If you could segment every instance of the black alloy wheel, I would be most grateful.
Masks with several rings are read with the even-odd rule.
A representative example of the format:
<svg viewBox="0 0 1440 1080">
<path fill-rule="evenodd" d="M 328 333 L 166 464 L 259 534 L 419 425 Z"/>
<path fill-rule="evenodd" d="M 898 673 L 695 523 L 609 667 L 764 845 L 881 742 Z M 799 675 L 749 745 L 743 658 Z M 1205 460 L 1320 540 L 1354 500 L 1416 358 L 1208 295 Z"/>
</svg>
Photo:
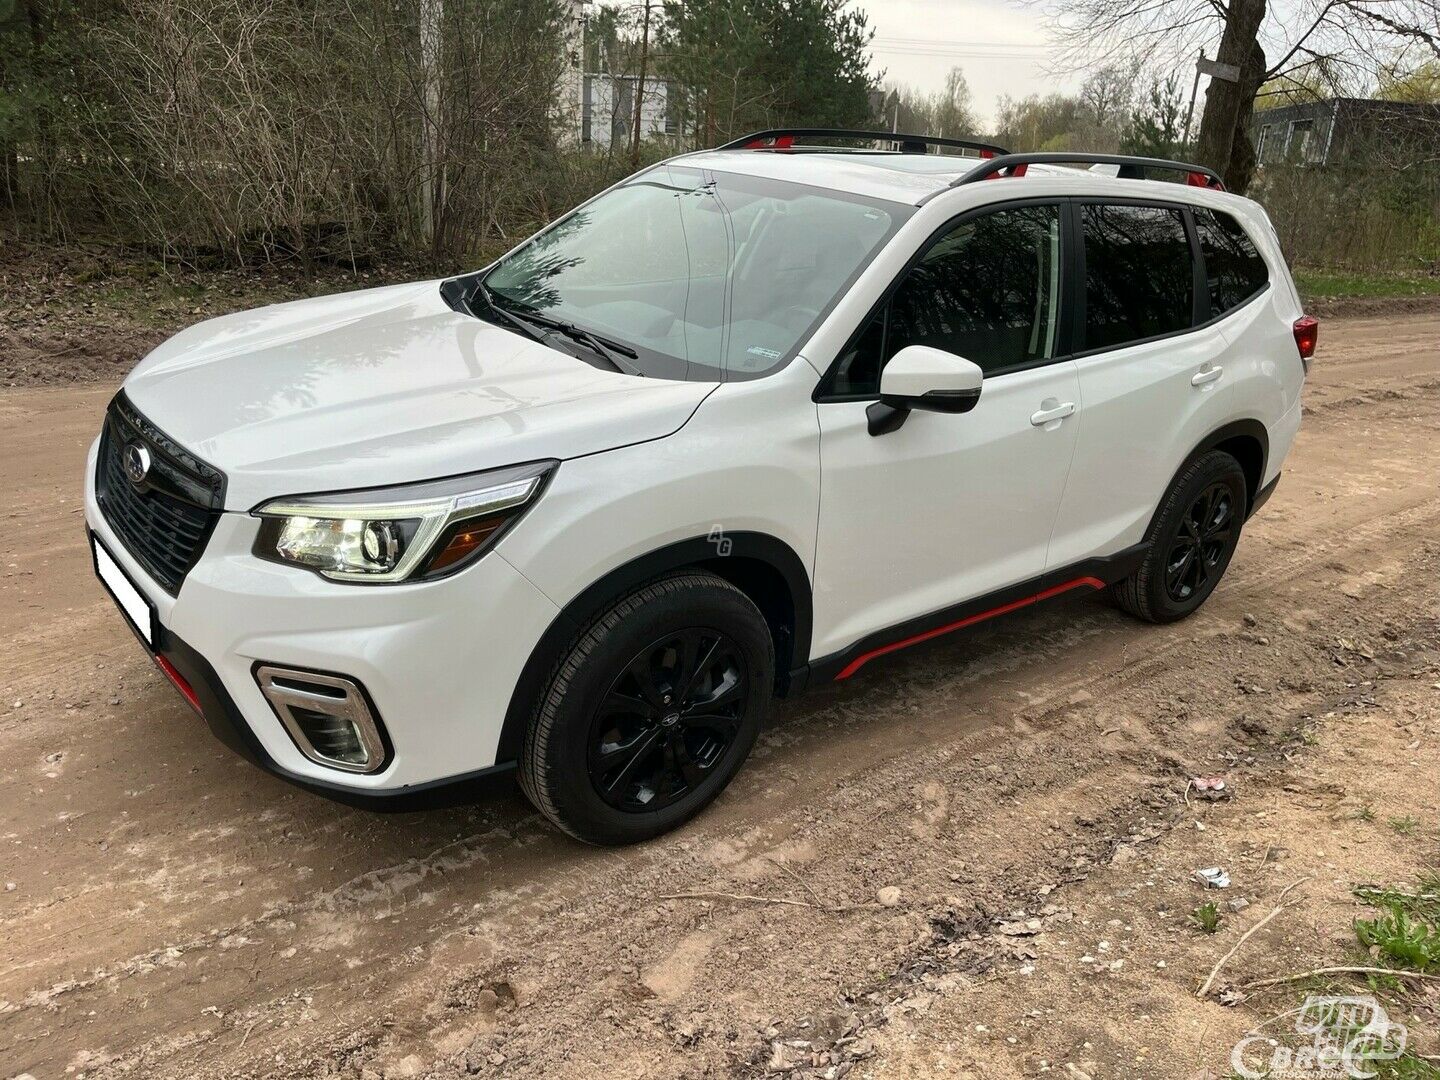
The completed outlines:
<svg viewBox="0 0 1440 1080">
<path fill-rule="evenodd" d="M 1184 618 L 1199 608 L 1218 585 L 1237 548 L 1247 511 L 1249 497 L 1245 472 L 1234 455 L 1213 449 L 1187 463 L 1165 494 L 1146 534 L 1146 552 L 1142 563 L 1131 575 L 1112 586 L 1111 593 L 1121 608 L 1143 620 L 1160 624 Z"/>
<path fill-rule="evenodd" d="M 697 790 L 734 742 L 741 726 L 748 692 L 748 674 L 743 652 L 728 636 L 716 630 L 692 627 L 668 634 L 641 650 L 624 668 L 598 706 L 592 723 L 588 762 L 590 779 L 598 795 L 610 806 L 628 813 L 660 810 Z"/>
<path fill-rule="evenodd" d="M 660 835 L 692 818 L 720 793 L 744 764 L 768 711 L 775 684 L 775 649 L 769 624 L 752 599 L 729 581 L 697 569 L 684 569 L 641 586 L 599 611 L 557 659 L 547 686 L 534 707 L 520 755 L 518 779 L 527 796 L 550 821 L 577 839 L 599 844 L 632 843 Z"/>
<path fill-rule="evenodd" d="M 1216 482 L 1209 485 L 1183 514 L 1178 533 L 1173 537 L 1165 564 L 1165 585 L 1168 596 L 1177 604 L 1184 604 L 1218 578 L 1223 569 L 1222 562 L 1229 553 L 1236 533 L 1236 500 L 1227 482 Z"/>
</svg>

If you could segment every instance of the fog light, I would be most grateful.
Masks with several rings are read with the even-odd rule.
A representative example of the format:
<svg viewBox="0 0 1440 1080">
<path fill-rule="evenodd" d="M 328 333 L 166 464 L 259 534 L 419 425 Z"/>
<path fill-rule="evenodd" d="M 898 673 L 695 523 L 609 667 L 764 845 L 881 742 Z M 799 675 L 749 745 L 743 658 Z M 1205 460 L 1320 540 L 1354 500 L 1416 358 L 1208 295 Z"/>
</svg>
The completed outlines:
<svg viewBox="0 0 1440 1080">
<path fill-rule="evenodd" d="M 386 747 L 376 718 L 361 685 L 341 676 L 263 665 L 255 668 L 255 676 L 264 695 L 300 751 L 309 759 L 325 766 L 351 772 L 368 773 L 378 771 L 386 762 Z"/>
<path fill-rule="evenodd" d="M 359 767 L 365 766 L 370 758 L 354 722 L 349 719 L 295 706 L 291 706 L 290 713 L 319 757 L 328 763 L 344 763 Z"/>
</svg>

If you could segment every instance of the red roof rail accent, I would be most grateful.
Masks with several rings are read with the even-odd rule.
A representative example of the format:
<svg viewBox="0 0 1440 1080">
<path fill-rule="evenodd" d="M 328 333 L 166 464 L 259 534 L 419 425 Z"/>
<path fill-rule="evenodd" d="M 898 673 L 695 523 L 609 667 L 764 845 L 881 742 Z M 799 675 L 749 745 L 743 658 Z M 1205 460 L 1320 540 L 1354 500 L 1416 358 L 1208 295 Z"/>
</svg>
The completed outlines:
<svg viewBox="0 0 1440 1080">
<path fill-rule="evenodd" d="M 743 145 L 742 149 L 792 149 L 794 144 L 794 135 L 781 135 L 772 137 L 768 136 L 754 139 Z"/>
<path fill-rule="evenodd" d="M 983 178 L 987 180 L 998 179 L 1008 177 L 1022 177 L 1026 175 L 1028 165 L 1022 164 L 1007 170 L 994 172 L 989 174 Z"/>
</svg>

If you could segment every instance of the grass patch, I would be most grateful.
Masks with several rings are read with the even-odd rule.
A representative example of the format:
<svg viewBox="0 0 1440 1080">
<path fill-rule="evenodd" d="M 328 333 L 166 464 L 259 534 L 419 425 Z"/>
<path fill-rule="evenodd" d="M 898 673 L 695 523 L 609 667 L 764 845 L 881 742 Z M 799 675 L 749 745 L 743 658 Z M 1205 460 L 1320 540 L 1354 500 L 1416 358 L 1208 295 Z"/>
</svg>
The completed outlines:
<svg viewBox="0 0 1440 1080">
<path fill-rule="evenodd" d="M 1411 275 L 1376 272 L 1357 272 L 1308 268 L 1295 268 L 1293 275 L 1302 297 L 1307 300 L 1322 298 L 1369 298 L 1414 297 L 1440 295 L 1440 277 L 1425 275 Z"/>
<path fill-rule="evenodd" d="M 1402 817 L 1393 817 L 1389 819 L 1388 823 L 1392 830 L 1401 835 L 1411 835 L 1421 822 L 1413 816 L 1407 815 Z"/>
<path fill-rule="evenodd" d="M 1289 1063 L 1300 1064 L 1301 1056 L 1318 1044 L 1338 1056 L 1344 1047 L 1349 1046 L 1353 1055 L 1341 1067 L 1356 1069 L 1346 1075 L 1367 1076 L 1377 1080 L 1440 1080 L 1440 1067 L 1418 1056 L 1414 1049 L 1415 1032 L 1406 1031 L 1407 1046 L 1402 1049 L 1398 1042 L 1399 1033 L 1392 1030 L 1388 1036 L 1378 1032 L 1369 1035 L 1353 1020 L 1347 1021 L 1344 1010 L 1336 1009 L 1327 1013 L 1311 1012 L 1307 1020 L 1321 1019 L 1323 1034 L 1310 1027 L 1306 1033 L 1298 1033 L 1288 1023 L 1274 1028 L 1270 1033 L 1279 1040 L 1275 1057 L 1267 1061 L 1253 1057 L 1247 1063 L 1251 1071 L 1246 1073 L 1232 1072 L 1226 1074 L 1225 1080 L 1243 1080 L 1247 1077 L 1300 1076 L 1286 1067 Z M 1313 1061 L 1308 1069 L 1302 1066 L 1303 1075 L 1322 1075 Z M 1282 1023 L 1297 1019 L 1297 1011 L 1278 1018 Z M 1279 1072 L 1269 1071 L 1271 1061 L 1279 1067 Z M 1323 1075 L 1339 1075 L 1332 1071 Z"/>
<path fill-rule="evenodd" d="M 1376 951 L 1382 959 L 1417 970 L 1424 971 L 1440 968 L 1440 928 L 1434 920 L 1414 910 L 1412 906 L 1403 901 L 1391 904 L 1375 919 L 1356 919 L 1354 925 L 1357 938 L 1365 948 Z"/>
<path fill-rule="evenodd" d="M 1196 907 L 1188 917 L 1192 926 L 1204 933 L 1209 934 L 1216 933 L 1221 923 L 1221 916 L 1216 903 L 1212 901 Z"/>
</svg>

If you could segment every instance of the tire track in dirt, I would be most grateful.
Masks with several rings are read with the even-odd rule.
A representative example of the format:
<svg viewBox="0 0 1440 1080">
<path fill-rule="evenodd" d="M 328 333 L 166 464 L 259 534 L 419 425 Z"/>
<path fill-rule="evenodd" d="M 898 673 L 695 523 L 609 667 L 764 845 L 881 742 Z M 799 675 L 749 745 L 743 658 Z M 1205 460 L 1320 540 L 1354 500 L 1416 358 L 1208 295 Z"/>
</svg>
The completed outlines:
<svg viewBox="0 0 1440 1080">
<path fill-rule="evenodd" d="M 178 1076 L 298 1076 L 459 1068 L 473 1043 L 481 1071 L 578 1076 L 599 1062 L 658 1075 L 728 1071 L 769 1014 L 798 1015 L 880 975 L 930 932 L 925 909 L 906 906 L 881 916 L 782 918 L 771 909 L 707 912 L 654 897 L 709 883 L 748 892 L 808 894 L 774 860 L 782 860 L 828 897 L 863 900 L 892 879 L 994 906 L 1054 877 L 1060 848 L 1105 849 L 1104 831 L 1131 827 L 1134 791 L 1150 792 L 1158 765 L 1205 733 L 1160 731 L 1147 701 L 1172 702 L 1178 670 L 1200 672 L 1206 687 L 1187 715 L 1227 710 L 1249 653 L 1234 635 L 1240 613 L 1252 611 L 1313 647 L 1330 613 L 1392 595 L 1376 581 L 1436 528 L 1440 503 L 1425 449 L 1437 428 L 1434 391 L 1440 318 L 1428 315 L 1377 347 L 1370 332 L 1329 331 L 1308 395 L 1364 399 L 1308 415 L 1290 474 L 1251 528 L 1222 590 L 1200 615 L 1177 628 L 1143 629 L 1097 603 L 1025 614 L 961 640 L 903 654 L 851 681 L 785 706 L 729 794 L 680 835 L 622 853 L 579 849 L 554 837 L 512 792 L 476 808 L 379 820 L 299 794 L 227 757 L 150 671 L 94 589 L 70 507 L 89 408 L 98 418 L 103 392 L 0 395 L 0 413 L 23 424 L 56 414 L 76 460 L 39 460 L 21 434 L 0 437 L 23 467 L 22 492 L 42 510 L 6 548 L 0 596 L 16 597 L 0 636 L 10 655 L 0 726 L 0 878 L 21 880 L 0 902 L 0 1073 Z M 1304 705 L 1313 693 L 1275 690 L 1257 701 Z M 923 863 L 950 866 L 973 847 L 959 884 Z M 1082 840 L 1063 841 L 1057 814 Z"/>
<path fill-rule="evenodd" d="M 1062 723 L 1075 709 L 1074 699 L 1083 693 L 1084 701 L 1115 698 L 1132 686 L 1150 681 L 1176 663 L 1193 662 L 1211 647 L 1210 639 L 1226 634 L 1234 616 L 1206 612 L 1173 636 L 1180 638 L 1180 647 L 1161 657 L 1112 668 L 1084 670 L 1056 684 L 1047 695 L 1035 699 L 1024 709 L 1027 722 L 1037 731 Z M 1310 547 L 1311 557 L 1364 554 L 1396 532 L 1434 525 L 1440 518 L 1440 500 L 1432 499 L 1371 521 L 1338 537 L 1326 539 Z M 982 670 L 947 675 L 943 689 L 931 693 L 940 700 L 915 702 L 922 712 L 938 709 L 947 698 L 979 681 L 1023 669 L 1037 660 L 1032 650 L 1020 646 L 1004 649 L 1004 666 L 983 665 Z M 1263 575 L 1232 590 L 1230 608 L 1237 599 L 1248 604 L 1300 578 L 1313 578 L 1313 560 L 1293 556 L 1282 566 L 1267 561 Z M 661 890 L 660 879 L 688 861 L 669 851 L 659 864 L 642 868 L 630 864 L 606 878 L 590 877 L 591 885 L 606 895 L 621 885 L 615 878 L 627 879 L 633 888 L 647 882 L 651 893 Z M 555 917 L 574 895 L 564 894 L 531 898 L 534 933 L 518 938 L 508 926 L 510 948 L 542 947 L 546 920 Z M 875 770 L 875 781 L 895 780 L 914 769 L 922 775 L 950 755 L 924 751 L 922 759 L 895 760 Z M 827 812 L 858 824 L 866 806 L 833 799 L 827 800 Z M 755 861 L 783 850 L 796 824 L 791 823 L 779 843 L 757 843 L 748 848 L 747 860 Z M 436 953 L 442 952 L 452 937 L 474 934 L 474 927 L 459 926 L 442 933 L 427 946 Z M 240 928 L 212 932 L 200 945 L 210 948 Z M 806 801 L 803 797 L 782 808 L 782 813 L 791 814 Z M 1121 622 L 1116 636 L 1127 637 L 1132 624 Z M 487 912 L 490 920 L 505 918 L 503 909 Z M 446 987 L 444 994 L 454 996 L 460 983 Z M 1345 579 L 1344 571 L 1327 575 L 1337 581 Z M 128 974 L 149 974 L 145 969 L 132 969 Z M 231 1002 L 220 1002 L 221 1009 L 228 1013 Z M 923 746 L 928 740 L 923 737 L 915 741 Z M 494 980 L 480 975 L 481 983 Z"/>
</svg>

